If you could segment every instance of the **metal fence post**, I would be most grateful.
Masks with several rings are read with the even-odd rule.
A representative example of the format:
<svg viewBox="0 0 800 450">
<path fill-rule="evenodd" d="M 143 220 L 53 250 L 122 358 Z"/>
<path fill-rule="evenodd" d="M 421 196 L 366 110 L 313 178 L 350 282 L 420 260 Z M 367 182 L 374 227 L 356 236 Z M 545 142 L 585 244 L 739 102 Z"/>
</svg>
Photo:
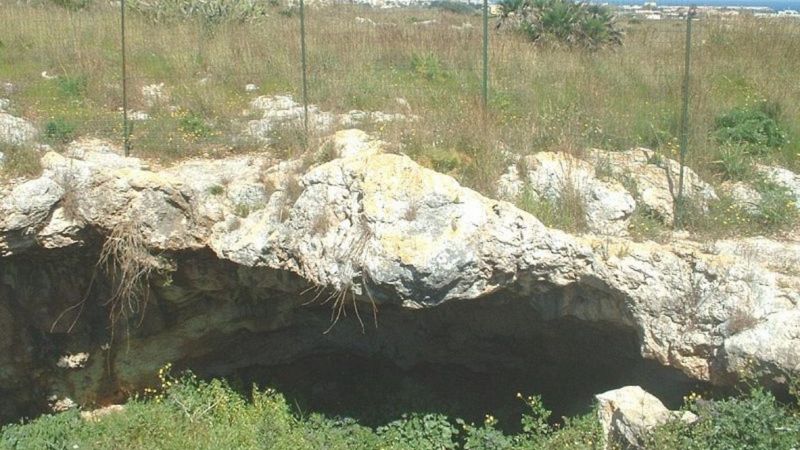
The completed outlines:
<svg viewBox="0 0 800 450">
<path fill-rule="evenodd" d="M 122 68 L 122 83 L 123 135 L 124 154 L 126 157 L 130 155 L 130 128 L 128 122 L 127 91 L 126 49 L 125 37 L 126 35 L 125 28 L 125 0 L 121 0 L 121 46 Z"/>
<path fill-rule="evenodd" d="M 482 95 L 484 114 L 488 111 L 488 77 L 489 73 L 488 64 L 488 38 L 489 40 L 488 31 L 488 0 L 483 0 L 483 70 L 482 91 Z"/>
<path fill-rule="evenodd" d="M 300 0 L 300 22 L 301 44 L 301 54 L 302 76 L 302 91 L 304 110 L 304 122 L 305 146 L 308 146 L 309 129 L 308 124 L 308 102 L 307 69 L 306 51 L 305 24 L 304 0 Z"/>
<path fill-rule="evenodd" d="M 683 224 L 683 215 L 685 211 L 684 204 L 684 178 L 685 160 L 688 149 L 688 125 L 689 103 L 690 75 L 691 44 L 692 26 L 692 19 L 695 13 L 695 7 L 691 6 L 687 14 L 685 49 L 684 73 L 683 84 L 683 96 L 680 138 L 680 169 L 675 212 L 675 224 L 678 229 L 682 228 Z"/>
</svg>

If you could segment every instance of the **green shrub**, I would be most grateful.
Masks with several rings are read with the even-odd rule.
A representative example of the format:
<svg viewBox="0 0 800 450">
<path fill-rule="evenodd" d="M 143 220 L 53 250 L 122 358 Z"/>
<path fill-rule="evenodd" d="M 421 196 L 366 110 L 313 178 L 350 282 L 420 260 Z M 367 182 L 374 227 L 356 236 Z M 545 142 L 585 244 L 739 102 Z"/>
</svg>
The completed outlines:
<svg viewBox="0 0 800 450">
<path fill-rule="evenodd" d="M 509 23 L 512 27 L 523 31 L 532 42 L 562 44 L 590 49 L 596 49 L 607 46 L 622 44 L 622 31 L 617 27 L 613 13 L 608 7 L 569 0 L 502 0 L 500 4 L 501 12 L 501 23 Z"/>
<path fill-rule="evenodd" d="M 227 22 L 251 22 L 267 17 L 270 6 L 268 2 L 257 0 L 156 0 L 152 1 L 144 0 L 128 0 L 128 7 L 152 21 L 159 23 L 187 20 L 197 20 L 206 24 L 217 24 Z"/>
<path fill-rule="evenodd" d="M 211 129 L 202 117 L 194 113 L 190 112 L 181 117 L 179 124 L 180 129 L 186 134 L 188 138 L 192 139 L 205 137 L 211 134 Z"/>
<path fill-rule="evenodd" d="M 656 450 L 678 449 L 691 450 L 741 449 L 756 450 L 789 450 L 797 447 L 800 438 L 800 415 L 789 406 L 780 404 L 771 393 L 760 387 L 754 387 L 744 395 L 721 400 L 703 400 L 692 396 L 685 408 L 699 416 L 699 420 L 693 424 L 675 421 L 656 429 L 651 435 L 646 448 Z"/>
<path fill-rule="evenodd" d="M 767 153 L 769 150 L 781 147 L 787 142 L 786 134 L 777 121 L 779 112 L 778 108 L 768 103 L 763 103 L 755 107 L 738 108 L 716 118 L 714 136 L 719 144 L 736 144 L 744 146 L 748 153 L 759 155 Z"/>
<path fill-rule="evenodd" d="M 798 211 L 794 197 L 790 191 L 784 187 L 764 180 L 758 180 L 754 186 L 761 196 L 758 206 L 758 210 L 756 218 L 763 227 L 769 229 L 783 229 L 790 228 L 798 221 Z"/>
<path fill-rule="evenodd" d="M 73 122 L 60 118 L 55 118 L 50 120 L 45 124 L 44 131 L 44 136 L 50 143 L 63 144 L 70 142 L 75 136 L 77 126 Z"/>
<path fill-rule="evenodd" d="M 385 426 L 378 428 L 377 432 L 387 444 L 400 448 L 442 450 L 456 449 L 455 438 L 457 434 L 457 428 L 451 424 L 447 417 L 439 414 L 422 414 L 403 415 L 401 420 L 392 422 Z"/>
<path fill-rule="evenodd" d="M 88 84 L 88 80 L 86 76 L 80 75 L 82 76 L 61 76 L 56 79 L 57 85 L 60 93 L 66 97 L 81 98 L 86 95 Z"/>
<path fill-rule="evenodd" d="M 752 157 L 747 146 L 739 144 L 726 143 L 717 148 L 717 157 L 713 163 L 715 167 L 722 175 L 724 179 L 731 180 L 744 180 L 749 179 L 753 176 L 752 163 Z"/>
<path fill-rule="evenodd" d="M 410 68 L 413 73 L 430 81 L 442 80 L 448 77 L 447 71 L 443 66 L 441 60 L 434 53 L 414 53 L 411 58 L 410 63 Z"/>
<path fill-rule="evenodd" d="M 77 11 L 89 7 L 93 2 L 93 0 L 49 0 L 54 4 L 61 7 L 71 11 Z"/>
</svg>

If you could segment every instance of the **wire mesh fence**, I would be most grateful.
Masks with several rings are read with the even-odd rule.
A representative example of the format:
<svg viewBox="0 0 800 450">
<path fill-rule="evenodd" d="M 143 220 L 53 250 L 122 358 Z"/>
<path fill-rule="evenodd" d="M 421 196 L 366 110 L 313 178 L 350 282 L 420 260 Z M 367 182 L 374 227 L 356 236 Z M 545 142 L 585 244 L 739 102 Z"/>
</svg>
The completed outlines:
<svg viewBox="0 0 800 450">
<path fill-rule="evenodd" d="M 800 88 L 795 78 L 800 66 L 800 20 L 700 9 L 694 21 L 686 21 L 687 6 L 655 17 L 618 10 L 617 27 L 623 30 L 622 45 L 589 50 L 568 44 L 532 42 L 531 36 L 509 26 L 495 13 L 484 23 L 480 5 L 386 10 L 348 5 L 318 7 L 265 1 L 251 18 L 236 11 L 181 11 L 177 17 L 147 11 L 129 4 L 92 4 L 83 8 L 65 8 L 51 3 L 5 2 L 0 9 L 0 82 L 6 83 L 0 97 L 10 100 L 4 109 L 33 123 L 45 143 L 60 147 L 79 137 L 98 137 L 118 142 L 133 155 L 171 160 L 200 155 L 223 155 L 241 151 L 268 151 L 294 155 L 320 136 L 338 128 L 357 126 L 372 132 L 424 164 L 459 178 L 463 183 L 491 194 L 499 175 L 508 165 L 508 153 L 526 155 L 545 150 L 578 154 L 592 147 L 615 151 L 645 146 L 668 158 L 686 159 L 686 164 L 709 178 L 729 178 L 739 158 L 750 158 L 753 153 L 731 154 L 718 137 L 719 119 L 735 110 L 760 110 L 780 121 L 785 142 L 776 150 L 763 151 L 774 163 L 797 168 L 800 132 Z M 124 59 L 121 27 L 125 23 Z"/>
</svg>

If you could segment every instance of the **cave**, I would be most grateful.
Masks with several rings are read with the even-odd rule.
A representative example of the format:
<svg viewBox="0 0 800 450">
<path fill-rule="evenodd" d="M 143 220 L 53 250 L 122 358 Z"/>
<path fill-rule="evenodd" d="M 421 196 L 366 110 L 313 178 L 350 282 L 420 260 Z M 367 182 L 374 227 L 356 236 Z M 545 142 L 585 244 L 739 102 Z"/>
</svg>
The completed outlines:
<svg viewBox="0 0 800 450">
<path fill-rule="evenodd" d="M 565 288 L 551 288 L 536 296 L 522 296 L 507 288 L 480 299 L 446 302 L 436 307 L 412 308 L 381 300 L 373 311 L 372 303 L 360 298 L 358 315 L 349 300 L 337 321 L 326 291 L 309 286 L 302 278 L 287 272 L 237 266 L 204 250 L 165 255 L 173 264 L 170 272 L 148 280 L 148 306 L 110 327 L 107 302 L 115 283 L 97 263 L 99 246 L 91 246 L 28 254 L 0 260 L 0 319 L 9 322 L 0 334 L 0 395 L 7 400 L 0 410 L 4 423 L 44 412 L 52 395 L 67 396 L 86 408 L 120 402 L 148 386 L 155 386 L 157 370 L 169 361 L 177 372 L 187 369 L 202 377 L 222 377 L 245 394 L 253 385 L 278 388 L 301 414 L 316 412 L 335 417 L 349 417 L 376 427 L 408 413 L 440 413 L 476 422 L 489 413 L 500 419 L 500 425 L 512 431 L 524 407 L 517 394 L 540 394 L 555 418 L 590 411 L 594 394 L 627 385 L 638 384 L 673 408 L 679 406 L 686 392 L 707 388 L 676 370 L 642 358 L 636 328 L 612 321 L 588 321 L 568 315 L 553 314 Z M 68 369 L 56 366 L 60 355 L 86 352 L 91 355 L 85 367 Z M 578 296 L 590 302 L 594 293 L 586 287 Z"/>
</svg>

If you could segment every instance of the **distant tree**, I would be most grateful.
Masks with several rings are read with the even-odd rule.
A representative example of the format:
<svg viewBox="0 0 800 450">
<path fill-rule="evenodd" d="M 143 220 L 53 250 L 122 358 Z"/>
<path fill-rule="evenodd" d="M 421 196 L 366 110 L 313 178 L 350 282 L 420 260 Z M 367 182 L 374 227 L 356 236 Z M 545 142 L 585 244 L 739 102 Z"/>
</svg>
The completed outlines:
<svg viewBox="0 0 800 450">
<path fill-rule="evenodd" d="M 594 50 L 605 46 L 620 45 L 622 41 L 622 32 L 616 25 L 614 15 L 608 7 L 569 0 L 501 0 L 499 4 L 501 17 L 498 26 L 522 31 L 534 42 L 544 44 L 561 44 Z"/>
</svg>

